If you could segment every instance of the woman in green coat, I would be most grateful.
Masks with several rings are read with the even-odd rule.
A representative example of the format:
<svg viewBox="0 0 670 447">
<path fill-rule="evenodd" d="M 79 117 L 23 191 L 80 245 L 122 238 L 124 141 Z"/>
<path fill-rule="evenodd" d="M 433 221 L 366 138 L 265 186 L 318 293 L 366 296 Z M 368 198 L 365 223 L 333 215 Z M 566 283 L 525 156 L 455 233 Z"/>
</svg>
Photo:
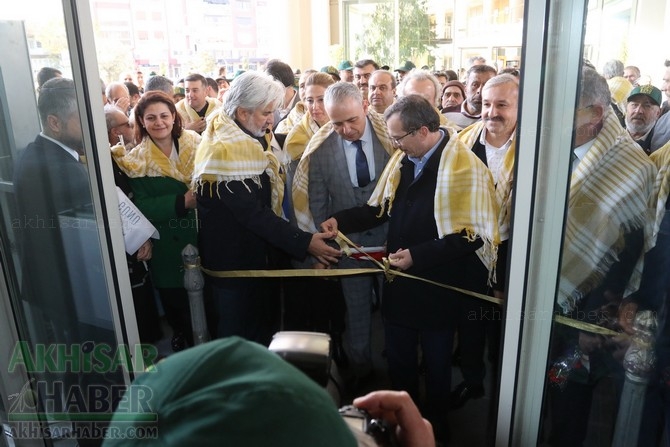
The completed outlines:
<svg viewBox="0 0 670 447">
<path fill-rule="evenodd" d="M 136 205 L 158 230 L 160 238 L 154 241 L 153 256 L 150 265 L 152 280 L 158 291 L 167 320 L 173 331 L 172 347 L 175 351 L 184 349 L 188 343 L 192 344 L 192 333 L 188 297 L 183 285 L 183 266 L 181 256 L 182 249 L 188 244 L 197 245 L 197 230 L 195 210 L 196 202 L 190 187 L 195 152 L 201 137 L 195 132 L 183 129 L 181 117 L 177 112 L 171 98 L 163 92 L 151 91 L 142 96 L 134 109 L 136 141 L 141 142 L 127 154 L 119 153 L 114 154 L 116 161 L 130 178 Z"/>
</svg>

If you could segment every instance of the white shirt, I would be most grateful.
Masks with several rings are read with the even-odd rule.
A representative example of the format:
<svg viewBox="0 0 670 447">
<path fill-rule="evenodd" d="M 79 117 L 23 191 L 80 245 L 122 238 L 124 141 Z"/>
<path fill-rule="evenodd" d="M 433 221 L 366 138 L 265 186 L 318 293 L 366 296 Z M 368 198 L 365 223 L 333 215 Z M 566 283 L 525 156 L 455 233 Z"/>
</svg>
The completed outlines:
<svg viewBox="0 0 670 447">
<path fill-rule="evenodd" d="M 61 142 L 50 137 L 41 132 L 40 135 L 41 136 L 46 139 L 56 144 L 71 155 L 75 160 L 80 161 L 80 155 L 74 150 L 66 146 Z"/>
<path fill-rule="evenodd" d="M 578 157 L 572 162 L 572 171 L 574 172 L 578 166 L 581 161 L 586 155 L 595 142 L 595 138 L 573 149 L 573 153 Z"/>
<path fill-rule="evenodd" d="M 375 167 L 373 146 L 372 141 L 371 126 L 366 116 L 366 126 L 361 139 L 363 152 L 365 153 L 367 159 L 370 177 L 371 182 L 375 180 Z M 356 156 L 358 148 L 353 141 L 342 139 L 343 147 L 348 167 L 351 182 L 354 187 L 358 187 L 358 179 L 356 169 Z"/>
<path fill-rule="evenodd" d="M 496 147 L 486 141 L 486 136 L 487 130 L 485 126 L 482 130 L 480 137 L 480 143 L 485 147 L 488 167 L 492 174 L 495 186 L 499 181 L 500 172 L 505 155 L 511 146 L 515 137 L 515 132 L 513 132 L 509 139 L 500 147 Z"/>
</svg>

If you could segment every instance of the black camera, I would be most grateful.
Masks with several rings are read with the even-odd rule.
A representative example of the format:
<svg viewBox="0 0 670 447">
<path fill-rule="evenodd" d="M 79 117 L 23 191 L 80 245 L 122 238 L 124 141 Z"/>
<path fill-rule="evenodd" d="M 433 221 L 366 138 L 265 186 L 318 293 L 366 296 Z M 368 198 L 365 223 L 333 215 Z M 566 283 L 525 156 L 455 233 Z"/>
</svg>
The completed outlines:
<svg viewBox="0 0 670 447">
<path fill-rule="evenodd" d="M 393 427 L 384 420 L 372 418 L 367 412 L 354 406 L 348 405 L 339 409 L 339 412 L 345 421 L 356 435 L 359 441 L 366 438 L 370 441 L 365 445 L 384 447 L 400 447 L 395 435 Z"/>
</svg>

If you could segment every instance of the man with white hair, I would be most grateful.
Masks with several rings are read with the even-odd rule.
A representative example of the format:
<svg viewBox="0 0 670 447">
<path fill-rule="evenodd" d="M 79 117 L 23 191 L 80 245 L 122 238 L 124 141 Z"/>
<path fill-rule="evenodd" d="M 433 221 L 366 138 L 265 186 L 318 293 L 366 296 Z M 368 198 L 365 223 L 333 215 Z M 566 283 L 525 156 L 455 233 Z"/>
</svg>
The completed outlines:
<svg viewBox="0 0 670 447">
<path fill-rule="evenodd" d="M 313 234 L 300 230 L 281 217 L 284 188 L 282 165 L 275 154 L 276 141 L 271 133 L 274 111 L 281 105 L 285 92 L 284 86 L 267 74 L 249 71 L 235 78 L 227 94 L 225 104 L 211 117 L 196 155 L 193 179 L 197 197 L 197 207 L 200 219 L 199 242 L 202 264 L 209 272 L 234 270 L 269 269 L 276 266 L 281 253 L 303 260 L 308 253 L 325 264 L 336 262 L 340 252 L 325 243 L 335 235 L 327 232 Z M 216 333 L 218 337 L 238 335 L 267 345 L 278 327 L 279 291 L 277 281 L 264 278 L 218 278 L 211 273 L 212 295 L 219 319 Z"/>
</svg>

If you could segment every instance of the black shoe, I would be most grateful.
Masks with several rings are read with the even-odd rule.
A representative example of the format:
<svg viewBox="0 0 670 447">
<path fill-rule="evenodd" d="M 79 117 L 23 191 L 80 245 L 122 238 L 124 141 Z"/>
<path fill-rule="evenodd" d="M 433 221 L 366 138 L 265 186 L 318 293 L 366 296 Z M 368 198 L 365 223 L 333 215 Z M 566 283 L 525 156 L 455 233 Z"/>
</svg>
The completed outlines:
<svg viewBox="0 0 670 447">
<path fill-rule="evenodd" d="M 173 336 L 171 340 L 171 345 L 172 349 L 174 352 L 178 352 L 183 350 L 187 348 L 187 342 L 186 338 L 184 334 L 178 333 Z"/>
<path fill-rule="evenodd" d="M 461 382 L 450 394 L 450 409 L 454 410 L 462 408 L 470 399 L 479 399 L 485 395 L 485 391 L 483 385 L 479 384 L 469 384 L 465 382 Z"/>
</svg>

